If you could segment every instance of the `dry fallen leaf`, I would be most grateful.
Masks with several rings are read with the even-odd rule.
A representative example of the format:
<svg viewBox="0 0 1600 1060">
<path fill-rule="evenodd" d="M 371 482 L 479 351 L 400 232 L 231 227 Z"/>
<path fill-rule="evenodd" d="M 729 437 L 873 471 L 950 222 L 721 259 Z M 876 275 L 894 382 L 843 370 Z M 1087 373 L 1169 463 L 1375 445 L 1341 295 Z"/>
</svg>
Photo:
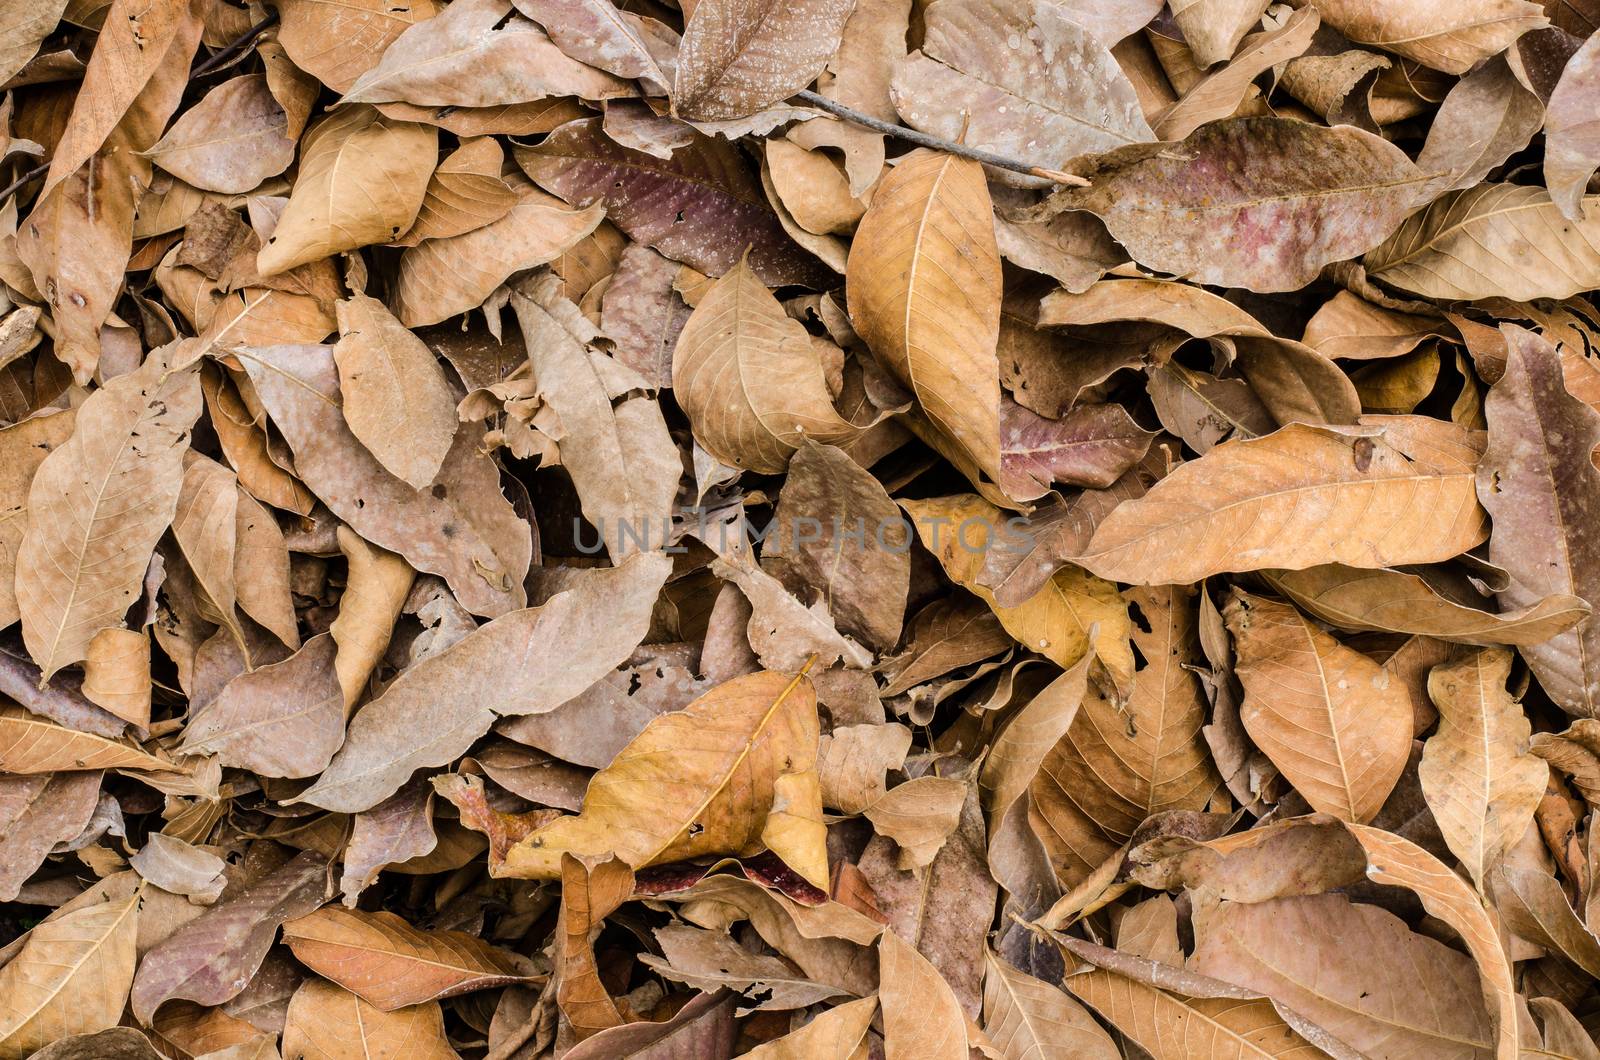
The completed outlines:
<svg viewBox="0 0 1600 1060">
<path fill-rule="evenodd" d="M 477 1060 L 1263 1057 L 1600 1060 L 1600 651 L 1594 513 L 1600 509 L 1600 146 L 1597 0 L 665 0 L 0 1 L 0 1055 L 58 1060 Z"/>
</svg>

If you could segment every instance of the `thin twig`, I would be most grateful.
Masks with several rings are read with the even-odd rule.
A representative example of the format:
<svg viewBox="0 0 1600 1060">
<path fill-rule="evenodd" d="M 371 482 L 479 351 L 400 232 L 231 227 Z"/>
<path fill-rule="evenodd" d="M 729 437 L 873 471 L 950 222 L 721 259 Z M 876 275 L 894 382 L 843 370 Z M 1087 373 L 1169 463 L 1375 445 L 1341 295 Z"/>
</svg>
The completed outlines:
<svg viewBox="0 0 1600 1060">
<path fill-rule="evenodd" d="M 25 172 L 4 188 L 0 190 L 0 201 L 5 200 L 32 181 L 47 174 L 50 167 L 50 162 L 46 161 Z"/>
<path fill-rule="evenodd" d="M 1091 182 L 1083 177 L 1041 167 L 984 151 L 873 117 L 811 91 L 800 91 L 795 98 L 845 120 L 905 141 L 973 160 L 997 168 L 1050 180 L 1059 184 L 1075 186 L 1089 186 Z"/>
<path fill-rule="evenodd" d="M 278 23 L 280 15 L 274 10 L 260 22 L 253 25 L 245 32 L 218 51 L 192 70 L 189 76 L 192 79 L 204 76 L 222 67 L 251 44 L 260 34 Z"/>
</svg>

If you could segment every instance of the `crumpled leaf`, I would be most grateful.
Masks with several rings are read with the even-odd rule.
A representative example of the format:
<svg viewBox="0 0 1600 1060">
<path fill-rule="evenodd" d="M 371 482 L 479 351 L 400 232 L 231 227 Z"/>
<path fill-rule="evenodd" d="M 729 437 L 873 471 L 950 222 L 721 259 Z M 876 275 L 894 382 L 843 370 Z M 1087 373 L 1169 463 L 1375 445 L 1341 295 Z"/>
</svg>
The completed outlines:
<svg viewBox="0 0 1600 1060">
<path fill-rule="evenodd" d="M 536 831 L 508 852 L 504 875 L 555 878 L 562 854 L 616 854 L 634 868 L 710 853 L 745 855 L 769 848 L 806 881 L 825 890 L 828 879 L 816 762 L 816 694 L 805 676 L 763 671 L 720 684 L 680 712 L 659 716 L 590 783 L 581 814 L 560 819 Z M 653 792 L 647 813 L 634 793 Z"/>
</svg>

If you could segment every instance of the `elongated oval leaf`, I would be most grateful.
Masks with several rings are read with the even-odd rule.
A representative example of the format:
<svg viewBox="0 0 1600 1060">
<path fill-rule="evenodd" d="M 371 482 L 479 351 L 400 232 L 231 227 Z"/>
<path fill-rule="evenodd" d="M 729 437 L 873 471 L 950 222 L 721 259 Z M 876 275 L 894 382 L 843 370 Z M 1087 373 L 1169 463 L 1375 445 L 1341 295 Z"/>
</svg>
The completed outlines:
<svg viewBox="0 0 1600 1060">
<path fill-rule="evenodd" d="M 672 95 L 675 112 L 688 119 L 719 120 L 745 117 L 792 95 L 814 80 L 838 47 L 843 26 L 855 0 L 705 0 L 692 8 L 681 43 Z"/>
<path fill-rule="evenodd" d="M 139 894 L 127 898 L 85 907 L 34 928 L 21 952 L 0 971 L 0 1056 L 22 1058 L 62 1037 L 97 1032 L 119 1024 L 134 974 Z"/>
<path fill-rule="evenodd" d="M 851 247 L 846 278 L 851 321 L 881 362 L 910 389 L 931 422 L 972 458 L 979 470 L 997 481 L 1000 474 L 998 361 L 995 352 L 999 332 L 1001 277 L 989 196 L 979 164 L 928 150 L 909 155 L 880 183 Z"/>
<path fill-rule="evenodd" d="M 1294 423 L 1262 438 L 1229 441 L 1178 467 L 1141 498 L 1121 503 L 1101 522 L 1077 562 L 1104 578 L 1138 584 L 1191 583 L 1216 573 L 1277 567 L 1299 569 L 1333 562 L 1366 569 L 1450 559 L 1482 541 L 1488 528 L 1474 490 L 1478 441 L 1467 432 L 1437 421 L 1403 417 L 1383 422 L 1386 430 L 1340 432 Z"/>
<path fill-rule="evenodd" d="M 300 962 L 386 1013 L 481 989 L 528 981 L 510 958 L 473 935 L 455 931 L 424 932 L 390 912 L 366 913 L 333 905 L 284 924 L 284 939 Z"/>
</svg>

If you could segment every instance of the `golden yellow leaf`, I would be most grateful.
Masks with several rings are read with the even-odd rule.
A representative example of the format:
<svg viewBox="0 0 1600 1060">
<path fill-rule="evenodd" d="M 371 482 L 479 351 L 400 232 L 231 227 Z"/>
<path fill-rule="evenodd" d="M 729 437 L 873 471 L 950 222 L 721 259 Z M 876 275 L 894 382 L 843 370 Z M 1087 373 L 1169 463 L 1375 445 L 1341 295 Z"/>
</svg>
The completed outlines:
<svg viewBox="0 0 1600 1060">
<path fill-rule="evenodd" d="M 762 671 L 719 684 L 680 711 L 657 717 L 590 781 L 581 814 L 560 819 L 535 832 L 509 851 L 502 874 L 548 879 L 559 877 L 562 855 L 616 855 L 633 868 L 709 854 L 751 855 L 769 848 L 812 885 L 827 890 L 828 872 L 816 755 L 819 736 L 815 691 L 805 676 Z"/>
</svg>

